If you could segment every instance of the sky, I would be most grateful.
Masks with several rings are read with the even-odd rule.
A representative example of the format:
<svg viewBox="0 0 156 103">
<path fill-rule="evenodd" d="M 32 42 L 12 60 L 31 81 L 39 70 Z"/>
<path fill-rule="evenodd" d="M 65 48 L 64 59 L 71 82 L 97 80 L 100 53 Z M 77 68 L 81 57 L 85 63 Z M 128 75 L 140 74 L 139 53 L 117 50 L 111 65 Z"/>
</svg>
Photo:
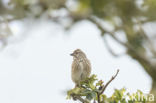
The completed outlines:
<svg viewBox="0 0 156 103">
<path fill-rule="evenodd" d="M 1 66 L 0 73 L 0 103 L 51 103 L 55 102 L 60 103 L 67 103 L 72 101 L 66 100 L 66 90 L 72 89 L 75 86 L 71 79 L 71 68 L 72 58 L 69 54 L 78 48 L 84 51 L 91 62 L 92 68 L 92 74 L 98 75 L 98 78 L 104 80 L 105 83 L 115 74 L 117 69 L 121 69 L 120 70 L 119 74 L 115 80 L 110 84 L 105 93 L 110 96 L 115 88 L 120 89 L 124 87 L 131 93 L 136 92 L 138 89 L 142 91 L 147 94 L 151 87 L 151 78 L 147 74 L 137 62 L 126 55 L 121 56 L 116 58 L 111 55 L 105 46 L 103 40 L 100 36 L 100 32 L 94 25 L 87 21 L 83 21 L 76 24 L 69 31 L 65 31 L 57 25 L 51 22 L 43 20 L 39 21 L 25 21 L 25 25 L 20 22 L 15 22 L 11 24 L 11 28 L 13 32 L 14 36 L 10 38 L 10 44 L 6 47 L 0 52 L 0 62 Z M 125 49 L 119 45 L 109 37 L 106 38 L 110 41 L 111 46 L 115 52 L 120 53 L 124 53 Z"/>
</svg>

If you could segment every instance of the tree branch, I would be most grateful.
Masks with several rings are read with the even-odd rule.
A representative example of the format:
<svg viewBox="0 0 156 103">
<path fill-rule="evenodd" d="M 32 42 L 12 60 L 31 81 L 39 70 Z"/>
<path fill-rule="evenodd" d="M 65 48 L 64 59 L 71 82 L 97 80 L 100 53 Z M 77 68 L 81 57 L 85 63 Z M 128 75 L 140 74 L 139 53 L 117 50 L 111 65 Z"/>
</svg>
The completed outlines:
<svg viewBox="0 0 156 103">
<path fill-rule="evenodd" d="M 70 95 L 72 96 L 74 100 L 78 100 L 83 103 L 90 103 L 90 102 L 84 99 L 78 95 L 74 94 Z"/>
<path fill-rule="evenodd" d="M 115 31 L 112 31 L 112 32 L 105 29 L 104 29 L 102 25 L 97 22 L 94 18 L 90 17 L 89 16 L 88 20 L 95 24 L 102 33 L 101 35 L 103 36 L 103 35 L 107 33 L 109 35 L 120 44 L 128 49 L 132 51 L 140 58 L 144 60 L 148 59 L 143 55 L 140 55 L 133 47 L 133 46 L 128 43 L 125 43 L 118 39 L 115 35 Z"/>
<path fill-rule="evenodd" d="M 111 37 L 121 45 L 123 46 L 132 52 L 133 52 L 133 55 L 129 55 L 134 58 L 135 55 L 135 59 L 139 62 L 140 62 L 140 64 L 144 67 L 147 72 L 152 78 L 156 80 L 155 71 L 156 73 L 155 64 L 150 61 L 149 58 L 148 59 L 146 55 L 143 55 L 136 50 L 133 46 L 134 45 L 129 44 L 131 43 L 125 42 L 127 43 L 123 42 L 115 36 L 115 31 L 109 31 L 104 28 L 103 27 L 102 25 L 93 18 L 91 17 L 90 17 L 87 19 L 97 26 L 100 31 L 102 32 L 102 36 L 104 36 L 106 34 L 110 35 Z"/>
<path fill-rule="evenodd" d="M 112 76 L 112 78 L 106 83 L 107 84 L 103 86 L 100 93 L 99 92 L 100 95 L 103 94 L 103 93 L 109 84 L 115 79 L 119 72 L 119 68 L 114 76 Z"/>
<path fill-rule="evenodd" d="M 104 43 L 109 52 L 115 57 L 123 56 L 125 54 L 127 53 L 118 54 L 113 51 L 109 45 L 106 39 L 107 38 L 103 38 Z"/>
<path fill-rule="evenodd" d="M 108 85 L 115 79 L 119 72 L 119 68 L 114 76 L 112 76 L 112 78 L 105 84 L 107 85 L 102 86 L 100 90 L 102 91 L 98 92 L 97 91 L 97 95 L 98 103 L 101 103 L 100 95 L 103 94 Z"/>
<path fill-rule="evenodd" d="M 97 91 L 97 99 L 98 103 L 100 103 L 101 99 L 100 101 L 100 95 Z"/>
</svg>

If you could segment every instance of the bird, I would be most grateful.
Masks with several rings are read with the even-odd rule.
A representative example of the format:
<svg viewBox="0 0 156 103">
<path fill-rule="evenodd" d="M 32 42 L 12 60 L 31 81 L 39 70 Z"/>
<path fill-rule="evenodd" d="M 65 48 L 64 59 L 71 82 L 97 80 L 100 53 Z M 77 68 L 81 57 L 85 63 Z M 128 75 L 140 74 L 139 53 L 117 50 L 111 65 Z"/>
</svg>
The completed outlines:
<svg viewBox="0 0 156 103">
<path fill-rule="evenodd" d="M 73 56 L 73 60 L 71 68 L 71 76 L 72 80 L 75 84 L 75 87 L 80 87 L 80 82 L 84 80 L 88 77 L 90 76 L 91 72 L 91 64 L 86 55 L 81 49 L 77 49 L 73 51 L 74 52 L 69 55 Z"/>
</svg>

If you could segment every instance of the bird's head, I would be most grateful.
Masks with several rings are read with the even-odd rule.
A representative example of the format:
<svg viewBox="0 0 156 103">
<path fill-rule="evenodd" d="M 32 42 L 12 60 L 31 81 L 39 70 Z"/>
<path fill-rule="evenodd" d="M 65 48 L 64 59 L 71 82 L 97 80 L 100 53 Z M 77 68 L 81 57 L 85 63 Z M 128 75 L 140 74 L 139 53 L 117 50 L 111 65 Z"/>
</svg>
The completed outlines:
<svg viewBox="0 0 156 103">
<path fill-rule="evenodd" d="M 86 58 L 86 57 L 85 53 L 81 50 L 79 49 L 77 49 L 72 53 L 70 55 L 77 59 Z"/>
</svg>

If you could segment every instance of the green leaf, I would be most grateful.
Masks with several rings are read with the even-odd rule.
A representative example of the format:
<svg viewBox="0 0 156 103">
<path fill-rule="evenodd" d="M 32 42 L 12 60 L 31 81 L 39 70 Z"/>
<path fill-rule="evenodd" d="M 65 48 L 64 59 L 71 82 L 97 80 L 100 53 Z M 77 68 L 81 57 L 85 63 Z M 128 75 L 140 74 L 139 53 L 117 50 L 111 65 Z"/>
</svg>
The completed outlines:
<svg viewBox="0 0 156 103">
<path fill-rule="evenodd" d="M 95 92 L 91 92 L 87 94 L 86 98 L 89 100 L 91 100 L 95 98 L 96 97 L 96 93 Z"/>
</svg>

